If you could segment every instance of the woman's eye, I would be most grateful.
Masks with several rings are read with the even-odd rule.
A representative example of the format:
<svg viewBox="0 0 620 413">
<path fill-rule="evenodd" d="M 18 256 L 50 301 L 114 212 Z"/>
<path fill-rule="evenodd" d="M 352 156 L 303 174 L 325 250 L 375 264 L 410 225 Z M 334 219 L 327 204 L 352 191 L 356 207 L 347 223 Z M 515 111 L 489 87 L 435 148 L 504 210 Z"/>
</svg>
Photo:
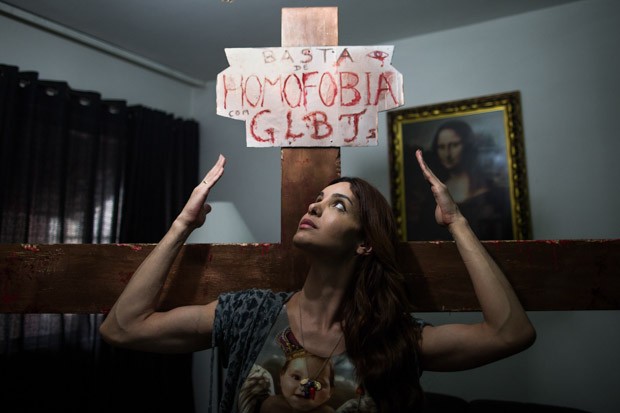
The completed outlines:
<svg viewBox="0 0 620 413">
<path fill-rule="evenodd" d="M 337 202 L 336 202 L 334 206 L 338 209 L 340 209 L 342 211 L 346 211 L 346 209 L 343 203 L 339 201 Z"/>
</svg>

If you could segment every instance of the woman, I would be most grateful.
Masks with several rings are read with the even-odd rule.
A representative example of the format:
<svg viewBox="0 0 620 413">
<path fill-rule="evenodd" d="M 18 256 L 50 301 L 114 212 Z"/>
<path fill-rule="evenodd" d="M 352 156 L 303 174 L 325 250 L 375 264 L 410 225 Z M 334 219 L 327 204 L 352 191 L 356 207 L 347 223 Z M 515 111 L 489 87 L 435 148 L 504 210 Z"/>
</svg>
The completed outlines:
<svg viewBox="0 0 620 413">
<path fill-rule="evenodd" d="M 446 371 L 473 368 L 522 351 L 534 342 L 535 332 L 508 281 L 470 229 L 444 184 L 431 172 L 418 150 L 416 157 L 437 203 L 435 218 L 438 224 L 447 227 L 454 239 L 469 273 L 484 316 L 484 322 L 470 325 L 457 324 L 430 326 L 410 316 L 411 304 L 407 296 L 403 277 L 396 268 L 396 225 L 388 203 L 378 191 L 363 180 L 343 178 L 328 185 L 308 208 L 293 239 L 294 245 L 305 252 L 311 263 L 303 288 L 296 293 L 277 293 L 255 290 L 221 295 L 217 300 L 206 305 L 180 307 L 167 312 L 157 312 L 155 307 L 167 274 L 178 252 L 192 230 L 202 225 L 210 208 L 205 202 L 211 188 L 223 174 L 225 159 L 221 157 L 195 190 L 168 232 L 140 266 L 115 304 L 100 329 L 103 337 L 112 344 L 145 351 L 172 352 L 193 352 L 217 345 L 227 371 L 220 402 L 220 411 L 238 411 L 237 393 L 253 378 L 250 372 L 256 360 L 264 356 L 274 334 L 289 326 L 296 344 L 308 353 L 330 360 L 337 371 L 352 372 L 353 391 L 329 399 L 347 411 L 366 411 L 395 412 L 412 411 L 420 407 L 423 397 L 418 378 L 422 370 Z M 298 376 L 302 397 L 310 398 L 323 391 L 318 380 L 323 370 L 306 366 L 305 377 Z M 335 382 L 334 391 L 343 386 Z M 260 405 L 261 399 L 249 407 Z"/>
</svg>

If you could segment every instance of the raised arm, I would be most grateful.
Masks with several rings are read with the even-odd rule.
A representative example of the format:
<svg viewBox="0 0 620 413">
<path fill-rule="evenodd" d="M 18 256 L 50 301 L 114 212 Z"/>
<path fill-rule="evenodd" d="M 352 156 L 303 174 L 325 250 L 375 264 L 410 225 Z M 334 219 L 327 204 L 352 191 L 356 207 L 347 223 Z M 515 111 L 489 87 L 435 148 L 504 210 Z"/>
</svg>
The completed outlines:
<svg viewBox="0 0 620 413">
<path fill-rule="evenodd" d="M 225 159 L 221 154 L 216 163 L 203 179 L 195 188 L 183 209 L 164 236 L 138 268 L 100 327 L 100 333 L 105 340 L 113 345 L 145 351 L 160 352 L 190 352 L 208 348 L 211 343 L 211 334 L 217 301 L 208 304 L 179 307 L 166 312 L 157 312 L 156 308 L 163 285 L 171 267 L 181 248 L 193 230 L 203 225 L 211 208 L 206 202 L 210 190 L 218 181 L 224 171 Z"/>
<path fill-rule="evenodd" d="M 475 235 L 445 186 L 428 167 L 423 159 L 421 151 L 417 150 L 416 156 L 425 178 L 429 184 L 437 204 L 435 218 L 438 224 L 446 226 L 452 235 L 472 281 L 475 293 L 481 306 L 484 321 L 477 324 L 452 324 L 425 327 L 422 332 L 421 353 L 423 368 L 427 370 L 442 371 L 462 370 L 477 367 L 511 355 L 523 350 L 533 344 L 536 335 L 534 329 L 510 284 L 501 270 Z"/>
</svg>

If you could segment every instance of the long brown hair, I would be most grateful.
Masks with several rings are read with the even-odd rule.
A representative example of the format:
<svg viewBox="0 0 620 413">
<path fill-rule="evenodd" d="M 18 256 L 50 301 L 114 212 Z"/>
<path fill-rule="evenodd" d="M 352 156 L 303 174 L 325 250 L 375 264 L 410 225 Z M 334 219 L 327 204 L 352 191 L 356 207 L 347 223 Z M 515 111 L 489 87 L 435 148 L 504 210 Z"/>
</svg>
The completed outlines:
<svg viewBox="0 0 620 413">
<path fill-rule="evenodd" d="M 372 248 L 371 254 L 358 257 L 357 271 L 348 287 L 341 308 L 347 353 L 355 366 L 357 375 L 367 393 L 372 397 L 380 413 L 393 412 L 410 412 L 420 409 L 423 399 L 423 393 L 419 381 L 419 366 L 418 353 L 421 331 L 410 315 L 412 307 L 404 277 L 397 268 L 396 250 L 398 243 L 397 225 L 391 208 L 385 198 L 374 186 L 359 178 L 341 177 L 330 183 L 348 182 L 359 203 L 360 219 L 365 243 Z"/>
</svg>

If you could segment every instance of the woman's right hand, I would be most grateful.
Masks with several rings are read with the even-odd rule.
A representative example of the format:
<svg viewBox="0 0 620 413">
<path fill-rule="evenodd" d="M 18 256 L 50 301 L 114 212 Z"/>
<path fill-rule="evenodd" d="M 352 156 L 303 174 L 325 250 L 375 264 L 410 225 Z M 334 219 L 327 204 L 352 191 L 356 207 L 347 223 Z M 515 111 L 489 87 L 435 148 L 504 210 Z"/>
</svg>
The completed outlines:
<svg viewBox="0 0 620 413">
<path fill-rule="evenodd" d="M 211 207 L 206 201 L 211 188 L 218 182 L 224 171 L 224 166 L 227 159 L 221 154 L 215 164 L 200 183 L 195 188 L 186 204 L 176 220 L 179 223 L 191 230 L 193 230 L 203 225 L 207 214 L 211 211 Z"/>
</svg>

